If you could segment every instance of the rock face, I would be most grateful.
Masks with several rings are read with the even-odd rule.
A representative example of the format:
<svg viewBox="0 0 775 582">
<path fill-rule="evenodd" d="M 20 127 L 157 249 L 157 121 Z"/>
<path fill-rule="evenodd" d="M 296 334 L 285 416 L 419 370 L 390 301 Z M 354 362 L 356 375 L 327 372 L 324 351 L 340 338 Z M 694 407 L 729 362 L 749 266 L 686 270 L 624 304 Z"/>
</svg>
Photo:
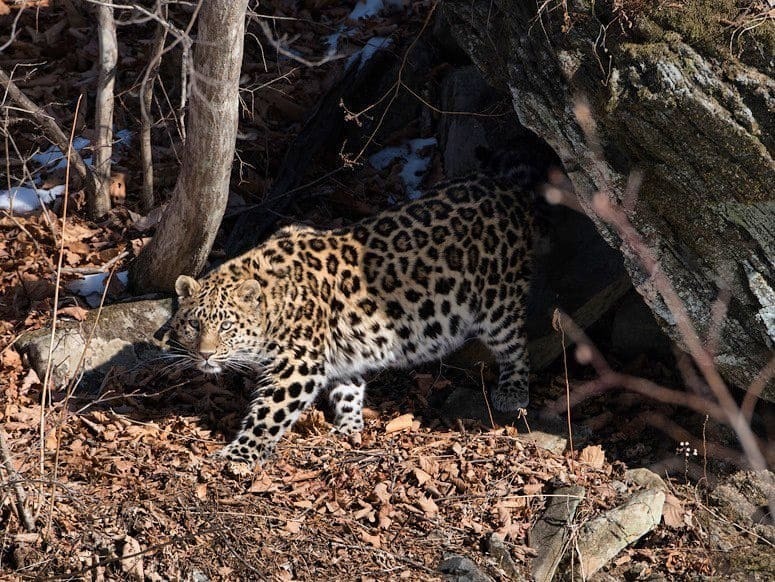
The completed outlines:
<svg viewBox="0 0 775 582">
<path fill-rule="evenodd" d="M 64 320 L 59 322 L 52 352 L 52 379 L 56 385 L 67 384 L 76 374 L 83 374 L 79 382 L 81 389 L 90 390 L 99 387 L 101 380 L 112 366 L 128 368 L 159 353 L 159 349 L 152 341 L 154 335 L 172 314 L 172 300 L 162 300 L 149 300 L 117 304 L 106 307 L 98 314 L 97 310 L 90 311 L 85 321 L 80 322 Z M 40 378 L 44 378 L 50 343 L 50 329 L 45 328 L 22 336 L 18 343 L 18 348 L 29 357 L 30 362 Z"/>
<path fill-rule="evenodd" d="M 601 568 L 628 545 L 633 543 L 658 525 L 662 517 L 662 511 L 665 498 L 664 492 L 656 489 L 648 489 L 634 495 L 628 502 L 607 512 L 602 516 L 586 523 L 582 527 L 576 540 L 582 577 L 586 579 Z"/>
<path fill-rule="evenodd" d="M 625 3 L 580 1 L 569 3 L 539 3 L 545 10 L 537 17 L 534 4 L 507 0 L 482 3 L 449 0 L 441 6 L 455 37 L 492 84 L 510 93 L 520 122 L 544 139 L 559 156 L 575 188 L 578 202 L 610 245 L 619 249 L 634 285 L 669 336 L 682 343 L 674 319 L 628 241 L 621 240 L 612 227 L 595 216 L 590 194 L 601 190 L 617 205 L 623 200 L 632 171 L 641 171 L 642 180 L 630 219 L 653 252 L 660 267 L 680 295 L 701 338 L 712 323 L 711 310 L 722 280 L 729 288 L 730 301 L 716 358 L 717 365 L 729 381 L 745 388 L 769 359 L 775 338 L 775 172 L 775 146 L 775 32 L 769 26 L 747 32 L 724 23 L 738 18 L 735 2 L 690 1 L 662 9 L 658 3 Z M 589 145 L 574 113 L 574 106 L 582 97 L 588 104 L 600 138 L 600 150 Z M 775 401 L 775 385 L 764 390 L 764 398 Z"/>
</svg>

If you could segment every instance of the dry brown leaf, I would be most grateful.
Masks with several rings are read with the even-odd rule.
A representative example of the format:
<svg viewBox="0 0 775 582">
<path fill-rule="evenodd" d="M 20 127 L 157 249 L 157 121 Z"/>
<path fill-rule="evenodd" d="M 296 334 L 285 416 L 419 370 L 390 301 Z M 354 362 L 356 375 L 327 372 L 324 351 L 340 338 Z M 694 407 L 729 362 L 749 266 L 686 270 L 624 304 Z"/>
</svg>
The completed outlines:
<svg viewBox="0 0 775 582">
<path fill-rule="evenodd" d="M 597 445 L 591 445 L 584 448 L 579 454 L 579 461 L 587 464 L 597 469 L 602 468 L 605 463 L 605 454 L 601 446 Z"/>
<path fill-rule="evenodd" d="M 197 498 L 201 500 L 205 500 L 207 497 L 207 484 L 205 483 L 201 483 L 196 486 L 195 491 Z"/>
<path fill-rule="evenodd" d="M 78 321 L 84 321 L 88 315 L 88 311 L 82 307 L 77 305 L 73 305 L 71 306 L 65 307 L 58 310 L 58 313 L 60 316 L 72 318 Z"/>
<path fill-rule="evenodd" d="M 433 500 L 433 499 L 427 496 L 423 496 L 416 501 L 417 506 L 429 517 L 437 516 L 439 509 L 437 505 Z"/>
<path fill-rule="evenodd" d="M 543 489 L 543 483 L 530 483 L 523 486 L 523 490 L 524 494 L 530 496 L 539 494 Z"/>
<path fill-rule="evenodd" d="M 379 508 L 378 515 L 378 527 L 385 530 L 389 529 L 392 523 L 392 520 L 390 516 L 393 512 L 392 508 L 388 503 Z"/>
<path fill-rule="evenodd" d="M 378 501 L 383 504 L 389 504 L 391 497 L 391 495 L 389 491 L 387 482 L 379 482 L 374 488 L 372 493 L 370 497 L 373 501 Z"/>
<path fill-rule="evenodd" d="M 415 467 L 413 470 L 413 473 L 418 482 L 420 486 L 424 485 L 426 482 L 432 479 L 431 475 L 419 468 Z"/>
<path fill-rule="evenodd" d="M 680 500 L 670 493 L 666 493 L 663 509 L 663 519 L 666 526 L 673 528 L 677 528 L 685 525 L 684 516 L 685 512 L 681 503 Z"/>
<path fill-rule="evenodd" d="M 46 450 L 51 451 L 56 450 L 58 445 L 58 441 L 56 431 L 52 430 L 46 436 L 44 444 Z"/>
<path fill-rule="evenodd" d="M 363 542 L 367 543 L 376 549 L 380 549 L 382 545 L 381 535 L 372 535 L 365 532 L 360 532 L 360 538 Z"/>
<path fill-rule="evenodd" d="M 371 408 L 367 407 L 363 407 L 362 413 L 364 420 L 376 420 L 380 418 L 379 412 Z"/>
<path fill-rule="evenodd" d="M 386 424 L 385 428 L 385 432 L 388 434 L 411 428 L 414 418 L 412 414 L 408 413 L 393 419 Z"/>
<path fill-rule="evenodd" d="M 0 355 L 0 361 L 2 364 L 4 366 L 16 368 L 21 367 L 22 362 L 20 356 L 16 350 L 12 348 L 10 348 L 3 351 Z"/>
<path fill-rule="evenodd" d="M 299 533 L 301 529 L 301 522 L 293 520 L 288 520 L 284 527 L 287 532 L 294 534 Z"/>
<path fill-rule="evenodd" d="M 371 522 L 375 521 L 376 517 L 376 513 L 372 505 L 366 501 L 358 500 L 358 504 L 361 506 L 361 510 L 356 511 L 354 515 L 355 519 L 361 519 L 365 518 Z"/>
</svg>

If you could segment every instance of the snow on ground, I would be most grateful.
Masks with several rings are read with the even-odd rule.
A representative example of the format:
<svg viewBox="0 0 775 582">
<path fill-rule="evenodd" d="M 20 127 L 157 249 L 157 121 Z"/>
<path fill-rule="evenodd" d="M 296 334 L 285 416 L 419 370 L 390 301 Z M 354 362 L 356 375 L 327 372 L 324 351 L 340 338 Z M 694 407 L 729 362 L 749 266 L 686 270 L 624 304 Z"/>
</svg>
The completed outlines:
<svg viewBox="0 0 775 582">
<path fill-rule="evenodd" d="M 75 294 L 82 296 L 90 307 L 97 307 L 100 303 L 101 299 L 109 273 L 106 272 L 85 275 L 80 278 L 70 282 L 66 286 L 69 291 Z M 128 283 L 128 271 L 120 271 L 115 273 L 114 277 L 118 279 L 125 287 Z"/>
<path fill-rule="evenodd" d="M 400 176 L 405 185 L 408 199 L 416 199 L 421 196 L 420 186 L 423 176 L 428 169 L 431 159 L 429 152 L 421 153 L 437 143 L 435 138 L 420 138 L 410 140 L 402 145 L 386 148 L 370 156 L 369 161 L 374 168 L 380 170 L 385 169 L 396 160 L 400 160 L 404 163 Z"/>
<path fill-rule="evenodd" d="M 49 189 L 36 188 L 40 183 L 40 179 L 36 179 L 32 182 L 14 187 L 9 190 L 0 190 L 0 209 L 8 210 L 16 214 L 27 214 L 40 209 L 43 204 L 51 204 L 55 198 L 62 195 L 65 189 L 63 185 L 53 187 Z M 31 160 L 41 168 L 49 172 L 65 168 L 67 163 L 66 157 L 57 146 L 51 144 L 49 148 L 32 156 Z M 115 132 L 113 145 L 114 151 L 130 147 L 132 140 L 132 131 L 124 129 Z M 79 152 L 90 144 L 90 140 L 83 137 L 76 137 L 73 141 L 73 149 Z M 84 163 L 91 166 L 93 162 L 92 157 L 84 157 Z"/>
<path fill-rule="evenodd" d="M 387 48 L 392 44 L 392 40 L 390 38 L 380 37 L 372 37 L 365 46 L 351 55 L 348 59 L 346 66 L 348 68 L 354 65 L 355 62 L 358 62 L 358 68 L 361 69 L 364 65 L 378 50 Z"/>
<path fill-rule="evenodd" d="M 404 9 L 403 0 L 360 0 L 347 17 L 348 21 L 355 22 L 374 17 L 387 10 L 400 10 Z M 359 51 L 351 55 L 347 63 L 348 68 L 356 60 L 356 56 L 361 56 L 360 67 L 380 48 L 387 48 L 391 43 L 390 39 L 374 37 Z M 340 25 L 335 32 L 324 38 L 328 54 L 333 54 L 338 50 L 341 36 L 350 37 L 356 33 L 352 27 L 345 25 Z M 366 53 L 361 55 L 362 51 Z"/>
<path fill-rule="evenodd" d="M 0 191 L 0 209 L 7 210 L 15 214 L 25 214 L 30 213 L 38 209 L 44 204 L 50 204 L 56 198 L 64 193 L 65 189 L 64 184 L 47 189 L 40 189 L 33 187 L 20 186 L 5 190 Z"/>
</svg>

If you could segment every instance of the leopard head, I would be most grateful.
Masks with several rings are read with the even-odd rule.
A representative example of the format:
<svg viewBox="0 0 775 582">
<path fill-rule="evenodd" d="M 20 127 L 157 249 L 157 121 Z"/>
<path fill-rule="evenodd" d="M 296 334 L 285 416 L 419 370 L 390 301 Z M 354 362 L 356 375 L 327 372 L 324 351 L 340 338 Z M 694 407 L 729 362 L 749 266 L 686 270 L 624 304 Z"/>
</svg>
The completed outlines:
<svg viewBox="0 0 775 582">
<path fill-rule="evenodd" d="M 168 346 L 188 362 L 206 374 L 217 374 L 228 368 L 237 371 L 246 371 L 260 365 L 268 357 L 262 331 L 263 327 L 260 315 L 261 291 L 259 282 L 253 279 L 238 280 L 206 277 L 201 282 L 182 274 L 176 281 L 175 288 L 178 296 L 179 308 L 169 323 Z"/>
</svg>

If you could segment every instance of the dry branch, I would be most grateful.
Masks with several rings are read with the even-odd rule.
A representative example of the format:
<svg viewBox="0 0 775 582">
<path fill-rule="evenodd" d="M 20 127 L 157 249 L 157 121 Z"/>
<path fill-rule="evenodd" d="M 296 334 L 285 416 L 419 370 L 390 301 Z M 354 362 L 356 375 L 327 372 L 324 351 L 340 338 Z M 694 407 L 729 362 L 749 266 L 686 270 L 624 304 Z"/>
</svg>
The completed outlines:
<svg viewBox="0 0 775 582">
<path fill-rule="evenodd" d="M 51 115 L 31 101 L 18 87 L 4 70 L 0 69 L 0 82 L 13 102 L 17 104 L 21 110 L 33 117 L 49 140 L 60 149 L 63 154 L 68 156 L 69 164 L 75 169 L 83 183 L 84 189 L 89 197 L 96 189 L 96 183 L 94 175 L 84 162 L 77 150 L 69 150 L 69 140 Z M 64 153 L 69 151 L 69 155 Z"/>
<path fill-rule="evenodd" d="M 141 205 L 144 211 L 148 211 L 154 206 L 154 183 L 151 132 L 153 123 L 151 117 L 151 108 L 153 96 L 153 89 L 163 54 L 168 28 L 157 22 L 156 32 L 150 52 L 151 56 L 142 81 L 140 95 L 141 117 L 141 134 L 140 138 L 141 160 L 143 172 L 143 182 L 141 194 Z M 167 7 L 163 6 L 162 18 L 167 18 Z"/>
<path fill-rule="evenodd" d="M 20 519 L 23 523 L 25 528 L 28 532 L 35 532 L 35 525 L 33 520 L 25 506 L 26 495 L 21 485 L 20 478 L 14 468 L 9 449 L 8 448 L 4 429 L 0 426 L 0 454 L 2 457 L 2 462 L 8 475 L 9 481 L 13 482 L 13 487 L 16 497 L 16 508 Z"/>
</svg>

